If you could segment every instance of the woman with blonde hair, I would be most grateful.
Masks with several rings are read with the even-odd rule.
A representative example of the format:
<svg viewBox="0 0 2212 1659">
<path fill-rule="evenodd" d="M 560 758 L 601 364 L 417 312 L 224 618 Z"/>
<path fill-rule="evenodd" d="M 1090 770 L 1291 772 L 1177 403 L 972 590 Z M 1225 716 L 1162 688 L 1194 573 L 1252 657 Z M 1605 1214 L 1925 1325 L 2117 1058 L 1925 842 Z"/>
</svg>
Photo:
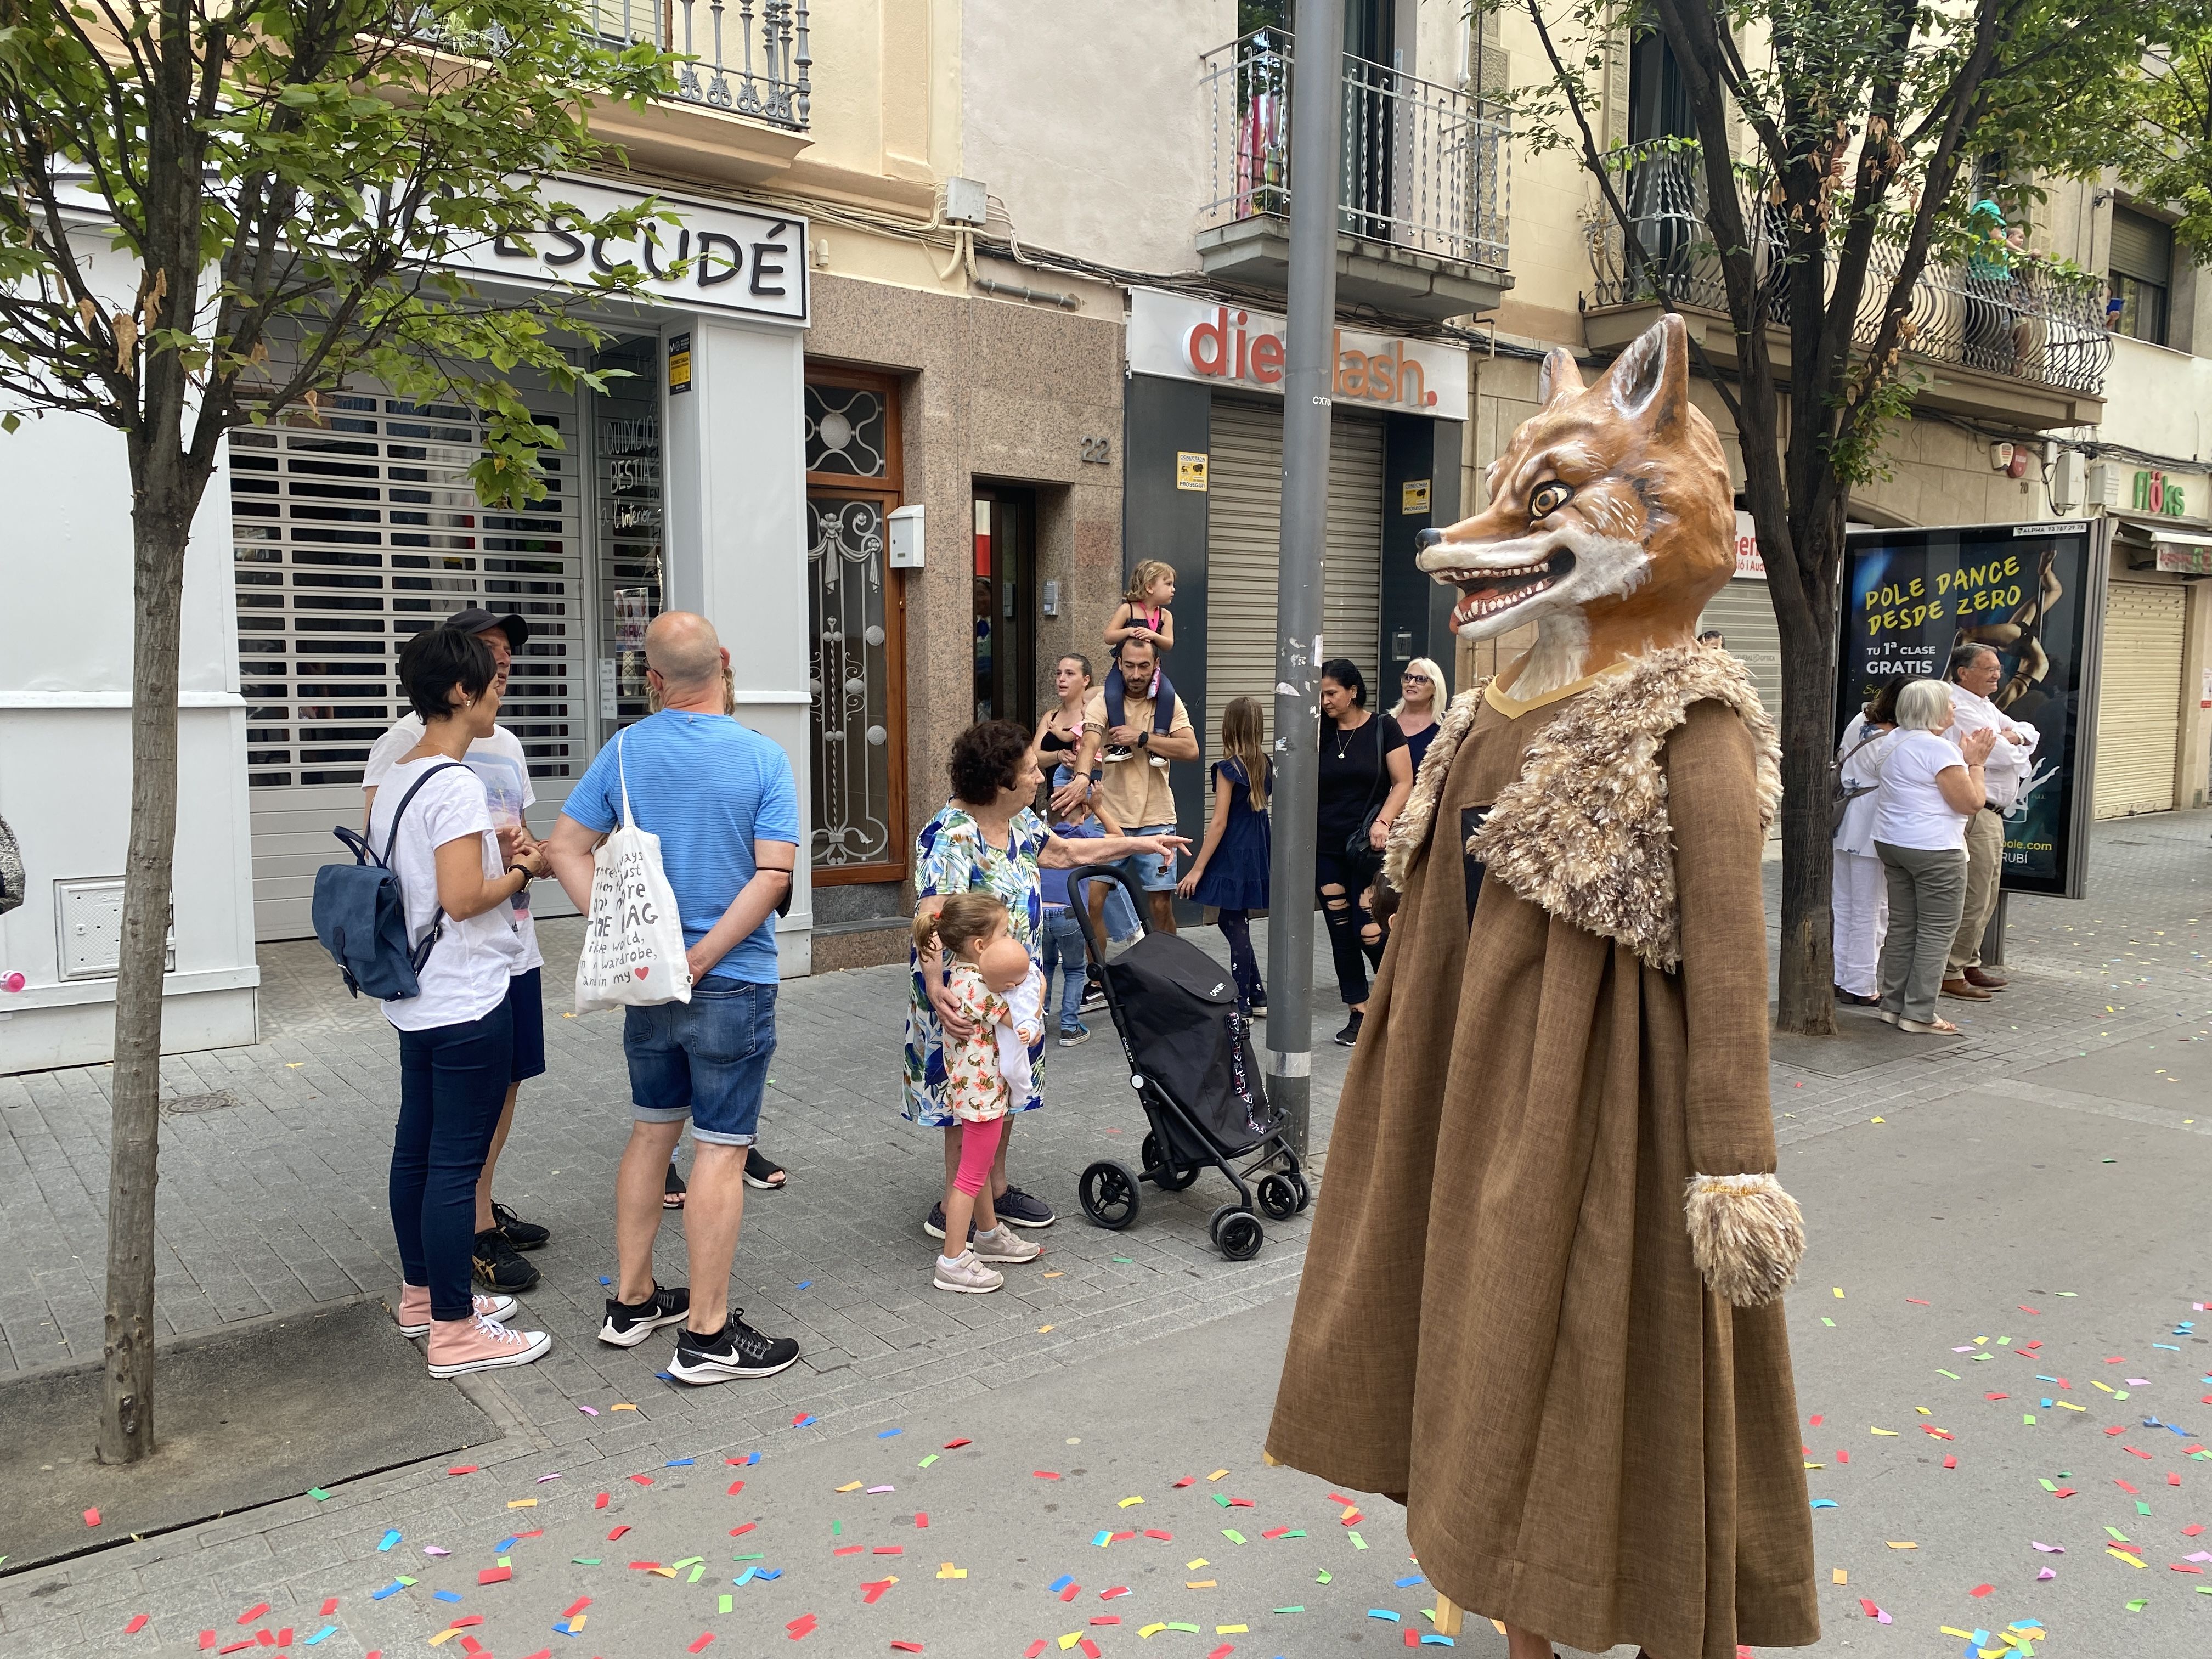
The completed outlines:
<svg viewBox="0 0 2212 1659">
<path fill-rule="evenodd" d="M 1389 710 L 1405 738 L 1413 768 L 1416 774 L 1438 728 L 1438 699 L 1449 694 L 1443 670 L 1432 659 L 1423 657 L 1409 661 L 1401 676 L 1401 698 Z"/>
</svg>

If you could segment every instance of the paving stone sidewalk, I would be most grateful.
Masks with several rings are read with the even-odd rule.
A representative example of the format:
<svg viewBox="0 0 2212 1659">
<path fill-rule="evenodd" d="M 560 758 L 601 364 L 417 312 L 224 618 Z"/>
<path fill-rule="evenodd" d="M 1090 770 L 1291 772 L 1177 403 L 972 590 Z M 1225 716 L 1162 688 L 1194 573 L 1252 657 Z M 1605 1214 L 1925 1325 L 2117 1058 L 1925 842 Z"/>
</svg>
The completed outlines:
<svg viewBox="0 0 2212 1659">
<path fill-rule="evenodd" d="M 605 1351 L 592 1339 L 611 1251 L 607 1200 L 626 1115 L 618 1023 L 610 1018 L 549 1020 L 550 1076 L 527 1086 L 502 1197 L 557 1230 L 527 1309 L 557 1343 L 546 1362 L 470 1386 L 509 1438 L 471 1456 L 489 1469 L 553 1451 L 574 1479 L 783 1434 L 801 1411 L 840 1431 L 1041 1377 L 1291 1294 L 1301 1268 L 1306 1221 L 1275 1225 L 1254 1262 L 1224 1263 L 1206 1242 L 1206 1218 L 1224 1194 L 1216 1176 L 1174 1198 L 1152 1195 L 1135 1230 L 1113 1236 L 1087 1227 L 1074 1204 L 1073 1174 L 1094 1156 L 1133 1156 L 1141 1131 L 1105 1021 L 1090 1045 L 1050 1054 L 1048 1109 L 1020 1126 L 1015 1172 L 1064 1211 L 1042 1268 L 986 1299 L 932 1296 L 919 1220 L 942 1179 L 936 1137 L 908 1129 L 896 1115 L 902 972 L 892 968 L 824 976 L 785 987 L 766 1145 L 793 1171 L 791 1191 L 751 1196 L 738 1265 L 738 1297 L 757 1324 L 800 1338 L 805 1363 L 766 1383 L 681 1392 L 653 1380 L 665 1352 Z M 159 1291 L 166 1330 L 180 1332 L 390 1291 L 398 1276 L 380 1200 L 397 1076 L 392 1041 L 374 1006 L 347 1001 L 312 945 L 264 951 L 264 1042 L 167 1066 Z M 2014 987 L 1990 1005 L 1947 1006 L 1966 1036 L 1848 1072 L 1819 1054 L 1772 1067 L 1778 1128 L 1784 1145 L 1977 1089 L 2201 1133 L 2212 1000 L 2203 909 L 2212 895 L 2212 812 L 2099 825 L 2087 902 L 2014 902 L 2008 964 Z M 302 1498 L 87 1559 L 0 1599 L 0 1656 L 99 1651 L 113 1609 L 154 1596 L 214 1612 L 239 1582 L 320 1587 L 333 1560 L 361 1560 L 394 1510 L 457 1530 L 503 1524 L 493 1491 L 419 1468 L 351 1484 L 327 1505 Z M 0 1364 L 17 1370 L 98 1357 L 108 1075 L 104 1068 L 0 1079 L 0 1241 L 19 1268 L 0 1300 Z M 1324 1147 L 1346 1055 L 1326 1042 L 1316 1054 L 1316 1144 Z M 2097 1055 L 2159 1054 L 2149 1083 L 2104 1085 Z M 663 1273 L 681 1276 L 680 1232 L 664 1228 Z M 544 930 L 556 963 L 574 944 L 557 923 Z"/>
</svg>

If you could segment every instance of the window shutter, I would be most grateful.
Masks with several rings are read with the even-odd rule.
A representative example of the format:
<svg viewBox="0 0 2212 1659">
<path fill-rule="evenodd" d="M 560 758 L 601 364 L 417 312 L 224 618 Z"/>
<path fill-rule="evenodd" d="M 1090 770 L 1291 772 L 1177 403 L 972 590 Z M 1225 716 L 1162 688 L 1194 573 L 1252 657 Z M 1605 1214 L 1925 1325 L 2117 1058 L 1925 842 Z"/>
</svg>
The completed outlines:
<svg viewBox="0 0 2212 1659">
<path fill-rule="evenodd" d="M 2166 287 L 2171 283 L 2172 247 L 2171 227 L 2144 215 L 2118 205 L 2113 209 L 2110 267 L 2115 272 Z"/>
</svg>

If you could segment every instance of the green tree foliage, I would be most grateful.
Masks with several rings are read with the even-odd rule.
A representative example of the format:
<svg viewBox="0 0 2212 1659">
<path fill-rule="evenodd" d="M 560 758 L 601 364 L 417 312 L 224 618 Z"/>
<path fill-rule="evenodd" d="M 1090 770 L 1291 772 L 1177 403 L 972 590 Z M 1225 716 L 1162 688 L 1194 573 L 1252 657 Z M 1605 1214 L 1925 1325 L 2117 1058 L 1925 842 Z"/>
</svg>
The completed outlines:
<svg viewBox="0 0 2212 1659">
<path fill-rule="evenodd" d="M 0 424 L 13 431 L 24 417 L 86 416 L 118 433 L 129 460 L 134 542 L 133 777 L 115 1030 L 104 1411 L 98 1449 L 106 1461 L 134 1461 L 152 1450 L 154 1201 L 164 950 L 176 812 L 178 662 L 185 542 L 230 431 L 247 423 L 306 418 L 354 376 L 374 377 L 404 397 L 469 405 L 485 415 L 488 441 L 472 477 L 485 502 L 520 504 L 543 493 L 535 458 L 559 437 L 532 419 L 511 380 L 525 372 L 562 389 L 598 383 L 562 347 L 599 339 L 576 307 L 636 291 L 644 274 L 629 265 L 520 301 L 478 293 L 461 270 L 499 238 L 526 235 L 561 209 L 558 177 L 599 157 L 587 118 L 594 105 L 641 105 L 671 85 L 667 58 L 653 47 L 602 40 L 573 0 L 0 0 Z M 571 211 L 572 229 L 612 239 L 650 229 L 651 205 L 597 219 Z"/>
</svg>

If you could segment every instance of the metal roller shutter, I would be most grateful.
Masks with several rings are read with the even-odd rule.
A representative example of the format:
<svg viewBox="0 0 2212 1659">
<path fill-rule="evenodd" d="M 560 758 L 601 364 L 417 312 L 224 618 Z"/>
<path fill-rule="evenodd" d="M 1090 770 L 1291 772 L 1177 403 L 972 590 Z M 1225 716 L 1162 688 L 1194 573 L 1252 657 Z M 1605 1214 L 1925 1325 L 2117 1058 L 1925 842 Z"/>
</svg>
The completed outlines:
<svg viewBox="0 0 2212 1659">
<path fill-rule="evenodd" d="M 1716 628 L 1724 634 L 1727 649 L 1745 665 L 1769 715 L 1779 722 L 1781 708 L 1780 651 L 1778 629 L 1766 583 L 1756 579 L 1733 579 L 1709 601 L 1698 621 L 1699 632 Z"/>
<path fill-rule="evenodd" d="M 2186 591 L 2182 583 L 2112 582 L 2107 591 L 2099 693 L 2097 746 L 2094 763 L 2094 811 L 2099 818 L 2170 810 L 2175 807 Z"/>
<path fill-rule="evenodd" d="M 1275 665 L 1276 598 L 1279 555 L 1282 447 L 1279 410 L 1217 399 L 1212 407 L 1209 465 L 1206 749 L 1209 759 L 1217 758 L 1221 712 L 1236 696 L 1255 696 L 1272 712 Z M 1324 647 L 1330 654 L 1350 656 L 1370 679 L 1370 706 L 1388 706 L 1395 689 L 1376 686 L 1382 502 L 1383 430 L 1379 422 L 1338 418 L 1333 422 L 1324 595 Z"/>
<path fill-rule="evenodd" d="M 485 512 L 466 476 L 481 450 L 481 425 L 464 410 L 417 407 L 364 386 L 276 424 L 234 433 L 229 454 L 242 692 L 247 706 L 247 763 L 257 939 L 308 937 L 314 871 L 341 854 L 331 829 L 361 823 L 362 766 L 374 743 L 406 708 L 392 678 L 398 650 L 423 626 L 469 605 L 526 616 L 533 636 L 512 666 L 500 722 L 522 739 L 538 798 L 535 829 L 543 835 L 591 753 L 584 676 L 581 452 L 575 399 L 551 399 L 538 412 L 568 447 L 542 456 L 548 494 L 521 514 Z"/>
</svg>

